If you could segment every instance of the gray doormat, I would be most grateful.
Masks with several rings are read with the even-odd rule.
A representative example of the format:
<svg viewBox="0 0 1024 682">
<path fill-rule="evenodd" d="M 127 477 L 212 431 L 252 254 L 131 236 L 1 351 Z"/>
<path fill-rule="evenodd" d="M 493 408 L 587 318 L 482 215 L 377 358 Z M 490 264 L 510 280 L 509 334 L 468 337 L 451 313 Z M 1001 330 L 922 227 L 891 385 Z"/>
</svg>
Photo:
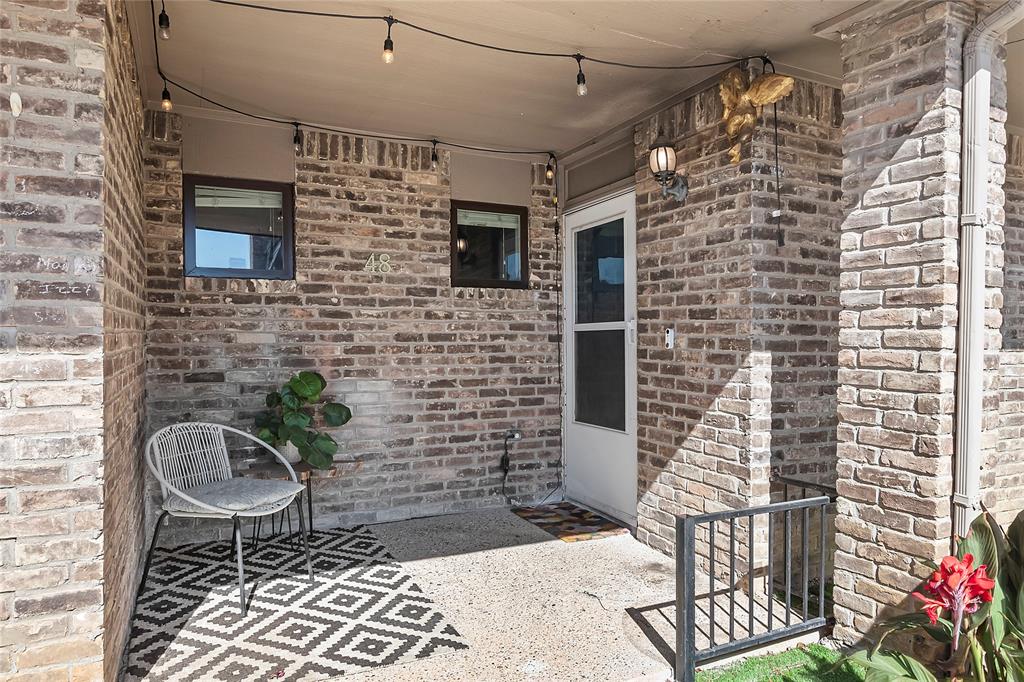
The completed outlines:
<svg viewBox="0 0 1024 682">
<path fill-rule="evenodd" d="M 261 542 L 257 552 L 246 551 L 245 561 L 248 610 L 244 619 L 239 613 L 237 568 L 228 542 L 209 542 L 156 550 L 145 593 L 138 600 L 128 649 L 127 680 L 211 680 L 315 680 L 423 658 L 432 654 L 468 648 L 466 642 L 393 558 L 369 527 L 361 527 L 314 532 L 310 540 L 316 586 L 309 584 L 300 544 L 292 547 L 283 535 L 271 542 Z"/>
</svg>

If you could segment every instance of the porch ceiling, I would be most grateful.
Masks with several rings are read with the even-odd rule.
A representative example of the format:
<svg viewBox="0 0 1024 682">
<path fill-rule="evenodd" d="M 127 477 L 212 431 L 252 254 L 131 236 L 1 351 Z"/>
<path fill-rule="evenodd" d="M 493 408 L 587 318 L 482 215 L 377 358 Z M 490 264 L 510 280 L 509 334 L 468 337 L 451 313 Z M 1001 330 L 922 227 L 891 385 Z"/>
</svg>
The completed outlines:
<svg viewBox="0 0 1024 682">
<path fill-rule="evenodd" d="M 173 32 L 171 41 L 160 41 L 164 72 L 208 96 L 251 110 L 365 131 L 439 137 L 455 141 L 520 148 L 566 150 L 578 146 L 712 75 L 715 70 L 641 71 L 584 63 L 590 94 L 582 99 L 576 95 L 574 62 L 496 53 L 449 42 L 395 26 L 395 64 L 385 66 L 379 57 L 386 27 L 379 23 L 283 15 L 190 0 L 166 0 Z M 813 36 L 811 26 L 859 4 L 861 0 L 609 1 L 438 1 L 394 0 L 390 3 L 301 1 L 284 4 L 309 9 L 395 16 L 472 40 L 535 50 L 573 51 L 616 60 L 660 64 L 694 63 L 768 51 L 781 69 L 816 75 L 827 81 L 839 76 L 838 44 Z M 149 1 L 136 0 L 130 4 L 144 94 L 152 102 L 158 102 L 162 86 L 156 73 Z M 174 90 L 175 106 L 187 114 L 191 107 L 211 108 L 195 98 Z"/>
</svg>

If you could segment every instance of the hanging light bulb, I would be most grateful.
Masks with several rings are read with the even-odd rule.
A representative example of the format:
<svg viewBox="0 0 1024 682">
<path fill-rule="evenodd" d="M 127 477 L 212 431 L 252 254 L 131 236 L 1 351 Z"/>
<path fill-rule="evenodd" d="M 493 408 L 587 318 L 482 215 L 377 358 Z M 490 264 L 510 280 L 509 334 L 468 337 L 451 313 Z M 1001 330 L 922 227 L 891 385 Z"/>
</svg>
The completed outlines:
<svg viewBox="0 0 1024 682">
<path fill-rule="evenodd" d="M 385 64 L 391 64 L 394 60 L 394 44 L 391 35 L 391 29 L 394 22 L 394 18 L 390 16 L 386 18 L 388 25 L 388 31 L 387 36 L 384 42 L 384 46 L 382 55 L 382 59 Z"/>
<path fill-rule="evenodd" d="M 431 160 L 431 169 L 437 171 L 439 163 L 439 159 L 437 151 L 437 147 L 438 141 L 433 139 L 432 143 Z"/>
<path fill-rule="evenodd" d="M 162 93 L 161 108 L 165 111 L 169 112 L 173 109 L 173 105 L 169 91 L 167 87 L 167 82 L 164 78 L 164 85 Z"/>
<path fill-rule="evenodd" d="M 161 39 L 165 40 L 169 40 L 171 36 L 170 31 L 170 20 L 165 8 L 163 0 L 161 3 L 161 11 L 158 18 L 158 23 L 159 29 L 158 34 Z"/>
<path fill-rule="evenodd" d="M 299 123 L 295 122 L 297 123 L 293 123 L 294 127 L 293 143 L 296 152 L 301 154 L 302 150 L 303 142 L 302 134 L 299 127 Z"/>
<path fill-rule="evenodd" d="M 554 155 L 549 153 L 549 157 L 548 161 L 546 165 L 545 176 L 547 180 L 553 180 L 555 176 L 555 167 L 556 161 Z"/>
<path fill-rule="evenodd" d="M 588 93 L 588 89 L 586 83 L 586 79 L 582 69 L 582 61 L 585 57 L 581 54 L 577 53 L 574 57 L 578 64 L 578 69 L 579 69 L 576 81 L 577 83 L 577 96 L 586 96 Z"/>
</svg>

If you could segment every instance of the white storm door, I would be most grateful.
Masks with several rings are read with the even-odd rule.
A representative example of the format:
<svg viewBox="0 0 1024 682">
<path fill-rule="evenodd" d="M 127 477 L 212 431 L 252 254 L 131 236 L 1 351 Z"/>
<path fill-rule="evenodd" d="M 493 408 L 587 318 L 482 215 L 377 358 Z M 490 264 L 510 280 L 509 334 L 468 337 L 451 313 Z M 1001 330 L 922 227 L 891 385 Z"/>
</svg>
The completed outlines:
<svg viewBox="0 0 1024 682">
<path fill-rule="evenodd" d="M 566 330 L 565 341 L 565 480 L 567 497 L 635 526 L 637 510 L 636 357 L 636 297 L 635 192 L 630 191 L 565 215 L 566 248 L 564 293 Z"/>
</svg>

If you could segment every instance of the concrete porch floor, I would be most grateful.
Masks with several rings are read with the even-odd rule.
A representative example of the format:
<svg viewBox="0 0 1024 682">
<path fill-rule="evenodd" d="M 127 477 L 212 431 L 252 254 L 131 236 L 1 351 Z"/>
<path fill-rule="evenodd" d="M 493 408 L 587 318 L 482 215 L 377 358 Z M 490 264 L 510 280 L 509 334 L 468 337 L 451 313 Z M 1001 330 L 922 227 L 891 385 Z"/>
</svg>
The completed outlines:
<svg viewBox="0 0 1024 682">
<path fill-rule="evenodd" d="M 505 509 L 388 523 L 373 526 L 374 532 L 470 644 L 470 649 L 356 674 L 360 681 L 463 680 L 494 682 L 504 681 L 663 680 L 670 678 L 671 667 L 625 611 L 629 608 L 665 602 L 674 598 L 673 560 L 625 535 L 574 543 L 562 542 Z"/>
</svg>

